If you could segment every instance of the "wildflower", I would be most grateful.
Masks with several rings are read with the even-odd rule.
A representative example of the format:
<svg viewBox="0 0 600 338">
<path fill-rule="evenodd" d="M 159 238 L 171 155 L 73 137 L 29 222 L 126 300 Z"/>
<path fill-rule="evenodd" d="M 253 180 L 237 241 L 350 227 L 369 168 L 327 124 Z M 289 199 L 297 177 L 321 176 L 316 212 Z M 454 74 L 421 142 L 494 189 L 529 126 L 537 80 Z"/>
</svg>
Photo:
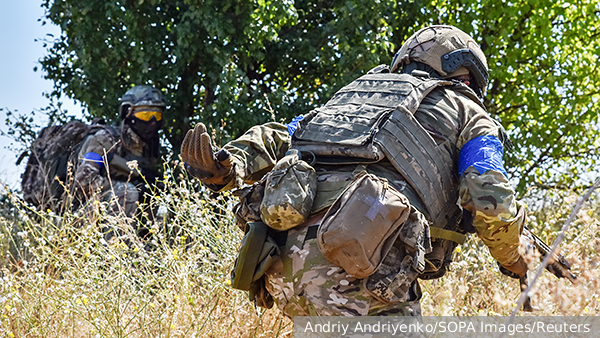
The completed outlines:
<svg viewBox="0 0 600 338">
<path fill-rule="evenodd" d="M 137 160 L 131 160 L 133 161 L 129 161 L 126 163 L 130 170 L 134 170 L 138 168 L 138 164 Z"/>
</svg>

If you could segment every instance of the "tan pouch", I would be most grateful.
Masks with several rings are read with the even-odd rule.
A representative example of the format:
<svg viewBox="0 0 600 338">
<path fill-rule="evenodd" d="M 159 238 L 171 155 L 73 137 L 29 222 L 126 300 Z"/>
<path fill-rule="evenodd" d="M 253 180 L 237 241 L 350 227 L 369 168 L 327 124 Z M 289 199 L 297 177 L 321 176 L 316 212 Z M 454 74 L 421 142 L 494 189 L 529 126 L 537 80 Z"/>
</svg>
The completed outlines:
<svg viewBox="0 0 600 338">
<path fill-rule="evenodd" d="M 364 278 L 374 273 L 385 257 L 390 248 L 400 233 L 400 228 L 409 215 L 410 207 L 408 199 L 388 184 L 387 180 L 363 171 L 356 178 L 344 191 L 326 213 L 317 233 L 317 242 L 322 253 L 331 262 L 343 268 L 347 273 L 358 278 Z"/>
<path fill-rule="evenodd" d="M 264 190 L 264 195 L 260 207 L 260 214 L 262 221 L 275 230 L 287 230 L 303 223 L 308 219 L 316 192 L 316 174 L 314 169 L 307 163 L 300 159 L 297 152 L 292 152 L 281 159 L 267 175 Z"/>
</svg>

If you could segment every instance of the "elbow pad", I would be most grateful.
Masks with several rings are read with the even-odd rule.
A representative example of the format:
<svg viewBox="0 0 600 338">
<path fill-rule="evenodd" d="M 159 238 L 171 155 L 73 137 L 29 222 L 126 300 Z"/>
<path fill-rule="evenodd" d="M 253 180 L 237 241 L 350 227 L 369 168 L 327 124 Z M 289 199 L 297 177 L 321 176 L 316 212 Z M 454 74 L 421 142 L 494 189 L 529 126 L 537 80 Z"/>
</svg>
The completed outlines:
<svg viewBox="0 0 600 338">
<path fill-rule="evenodd" d="M 503 143 L 495 136 L 486 135 L 475 138 L 467 142 L 460 151 L 458 167 L 459 178 L 463 174 L 466 169 L 472 166 L 477 170 L 479 174 L 483 174 L 488 170 L 494 170 L 503 174 L 508 177 L 503 165 Z"/>
</svg>

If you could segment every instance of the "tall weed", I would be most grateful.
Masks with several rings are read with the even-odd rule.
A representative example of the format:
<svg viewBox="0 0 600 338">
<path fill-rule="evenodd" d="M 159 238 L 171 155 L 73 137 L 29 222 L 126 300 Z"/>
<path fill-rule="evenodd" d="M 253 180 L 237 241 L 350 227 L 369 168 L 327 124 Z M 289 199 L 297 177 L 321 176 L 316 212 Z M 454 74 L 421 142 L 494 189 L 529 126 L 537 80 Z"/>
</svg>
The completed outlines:
<svg viewBox="0 0 600 338">
<path fill-rule="evenodd" d="M 0 274 L 0 336 L 11 337 L 293 337 L 293 324 L 276 309 L 256 309 L 244 293 L 230 288 L 229 276 L 241 237 L 231 213 L 235 200 L 228 194 L 216 195 L 204 190 L 194 181 L 181 176 L 175 182 L 168 174 L 163 181 L 165 187 L 147 200 L 154 212 L 145 218 L 156 220 L 143 225 L 149 228 L 150 237 L 142 240 L 136 234 L 136 223 L 123 217 L 111 217 L 102 212 L 106 206 L 98 202 L 90 215 L 67 214 L 60 216 L 27 206 L 11 191 L 4 191 L 0 214 L 0 244 L 2 268 Z M 475 235 L 458 247 L 450 271 L 441 279 L 422 282 L 424 315 L 507 315 L 511 313 L 520 294 L 518 282 L 499 273 L 497 266 Z M 520 315 L 599 315 L 600 274 L 598 268 L 600 247 L 598 213 L 595 203 L 590 203 L 578 216 L 561 248 L 579 277 L 575 285 L 545 272 L 537 283 L 531 295 L 535 311 L 531 313 L 519 312 Z M 550 244 L 569 213 L 577 195 L 557 193 L 541 197 L 532 203 L 529 228 Z M 123 236 L 118 240 L 105 240 L 100 225 L 121 229 Z M 530 267 L 534 270 L 539 263 L 539 257 L 531 257 Z"/>
</svg>

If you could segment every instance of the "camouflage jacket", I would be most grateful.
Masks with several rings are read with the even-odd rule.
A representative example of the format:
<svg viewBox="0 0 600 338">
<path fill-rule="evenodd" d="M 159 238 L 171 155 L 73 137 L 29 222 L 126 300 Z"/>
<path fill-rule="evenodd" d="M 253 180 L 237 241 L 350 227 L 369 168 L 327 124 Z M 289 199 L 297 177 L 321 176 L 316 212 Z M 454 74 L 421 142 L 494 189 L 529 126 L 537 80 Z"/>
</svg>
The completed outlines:
<svg viewBox="0 0 600 338">
<path fill-rule="evenodd" d="M 488 247 L 492 256 L 503 265 L 510 265 L 516 262 L 518 258 L 519 237 L 525 221 L 525 208 L 515 199 L 515 193 L 504 174 L 495 170 L 488 170 L 480 174 L 472 165 L 465 170 L 460 179 L 459 187 L 460 205 L 473 214 L 473 222 L 479 236 Z M 442 87 L 434 90 L 425 97 L 414 116 L 429 133 L 440 147 L 451 153 L 458 163 L 459 150 L 469 141 L 481 136 L 491 136 L 502 138 L 501 129 L 480 105 L 458 91 Z M 292 139 L 286 125 L 277 123 L 269 123 L 253 127 L 241 137 L 228 143 L 224 147 L 232 154 L 235 165 L 235 177 L 223 190 L 241 187 L 243 183 L 251 184 L 257 181 L 274 166 L 277 161 L 283 157 L 292 144 Z M 316 167 L 319 186 L 329 182 L 329 190 L 339 182 L 336 192 L 315 201 L 316 205 L 332 202 L 332 196 L 336 196 L 352 178 L 352 172 L 357 166 L 338 166 L 333 165 Z M 367 170 L 387 179 L 398 189 L 407 196 L 413 205 L 423 211 L 422 202 L 410 188 L 402 184 L 403 178 L 386 160 L 379 163 L 369 165 Z"/>
<path fill-rule="evenodd" d="M 113 131 L 105 129 L 99 131 L 94 134 L 87 136 L 83 143 L 75 161 L 74 172 L 74 180 L 77 193 L 87 196 L 96 191 L 106 191 L 116 182 L 120 181 L 124 182 L 141 183 L 140 172 L 145 171 L 146 176 L 150 170 L 153 173 L 157 158 L 149 158 L 144 156 L 144 149 L 145 143 L 129 128 L 111 127 Z M 97 154 L 103 158 L 98 161 L 92 161 L 85 155 L 91 153 Z M 129 147 L 124 146 L 123 138 L 127 138 Z M 137 165 L 133 164 L 135 160 Z"/>
</svg>

